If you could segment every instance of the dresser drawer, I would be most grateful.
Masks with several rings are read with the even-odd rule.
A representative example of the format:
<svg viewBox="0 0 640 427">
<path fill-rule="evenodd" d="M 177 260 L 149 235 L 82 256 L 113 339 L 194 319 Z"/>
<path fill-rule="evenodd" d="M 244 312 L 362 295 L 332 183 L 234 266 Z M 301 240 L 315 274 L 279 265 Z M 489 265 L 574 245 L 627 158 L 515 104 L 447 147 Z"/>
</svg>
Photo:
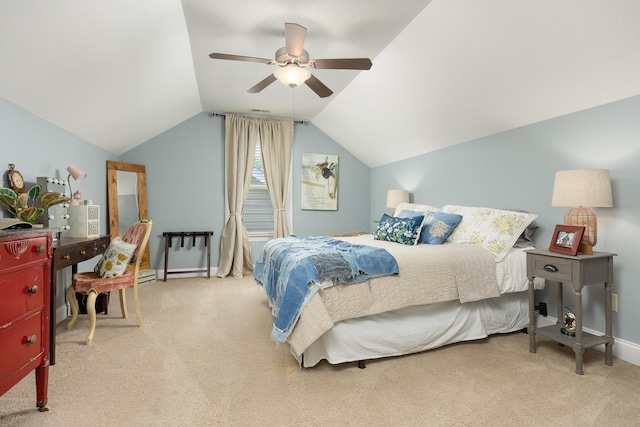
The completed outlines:
<svg viewBox="0 0 640 427">
<path fill-rule="evenodd" d="M 535 277 L 538 277 L 557 282 L 571 282 L 573 278 L 573 267 L 574 260 L 550 256 L 535 254 L 528 254 L 531 258 L 533 269 L 533 271 L 528 272 Z"/>
<path fill-rule="evenodd" d="M 43 236 L 9 240 L 0 243 L 0 265 L 2 265 L 2 269 L 6 269 L 26 264 L 31 262 L 40 260 L 44 261 L 48 260 L 49 256 L 47 249 L 47 236 Z"/>
<path fill-rule="evenodd" d="M 16 375 L 24 376 L 24 370 L 29 370 L 33 369 L 41 363 L 44 352 L 44 343 L 42 338 L 43 326 L 43 317 L 42 313 L 37 313 L 31 317 L 5 330 L 0 329 L 0 346 L 3 350 L 0 354 L 0 382 L 6 381 L 11 382 Z M 1 382 L 0 389 L 4 389 Z M 32 339 L 32 343 L 28 342 Z"/>
<path fill-rule="evenodd" d="M 43 274 L 50 274 L 48 267 L 46 269 L 41 265 L 35 265 L 26 269 L 8 274 L 4 274 L 0 276 L 0 327 L 15 320 L 29 312 L 37 311 L 42 309 L 45 303 L 45 298 L 46 290 L 43 285 Z"/>
</svg>

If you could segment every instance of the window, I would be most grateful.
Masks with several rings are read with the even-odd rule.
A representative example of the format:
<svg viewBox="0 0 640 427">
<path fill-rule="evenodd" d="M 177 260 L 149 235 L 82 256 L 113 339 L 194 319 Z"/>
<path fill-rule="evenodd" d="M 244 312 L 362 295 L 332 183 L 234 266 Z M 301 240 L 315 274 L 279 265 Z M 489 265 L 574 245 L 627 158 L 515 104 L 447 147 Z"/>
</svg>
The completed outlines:
<svg viewBox="0 0 640 427">
<path fill-rule="evenodd" d="M 258 143 L 256 148 L 251 182 L 245 205 L 242 212 L 243 217 L 250 237 L 268 236 L 272 236 L 274 228 L 273 215 L 273 209 L 265 178 L 261 155 L 260 144 Z"/>
</svg>

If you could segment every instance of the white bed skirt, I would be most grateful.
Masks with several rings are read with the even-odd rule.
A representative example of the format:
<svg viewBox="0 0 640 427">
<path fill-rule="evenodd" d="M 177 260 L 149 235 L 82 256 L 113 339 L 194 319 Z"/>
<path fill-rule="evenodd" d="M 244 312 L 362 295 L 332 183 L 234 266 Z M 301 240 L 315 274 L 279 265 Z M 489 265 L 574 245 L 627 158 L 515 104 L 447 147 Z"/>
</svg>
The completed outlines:
<svg viewBox="0 0 640 427">
<path fill-rule="evenodd" d="M 527 292 L 506 293 L 497 298 L 461 304 L 459 300 L 423 306 L 408 307 L 400 310 L 339 322 L 306 349 L 302 357 L 293 356 L 305 367 L 312 367 L 324 359 L 333 364 L 395 356 L 419 352 L 457 342 L 486 338 L 490 334 L 513 332 L 524 328 L 528 325 L 529 315 Z"/>
</svg>

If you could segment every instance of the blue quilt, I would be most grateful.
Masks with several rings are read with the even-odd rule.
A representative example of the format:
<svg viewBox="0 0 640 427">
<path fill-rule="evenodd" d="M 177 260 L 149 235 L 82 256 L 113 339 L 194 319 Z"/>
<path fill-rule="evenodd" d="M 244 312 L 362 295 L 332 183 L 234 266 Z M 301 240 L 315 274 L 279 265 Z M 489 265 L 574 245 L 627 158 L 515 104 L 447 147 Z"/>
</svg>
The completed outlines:
<svg viewBox="0 0 640 427">
<path fill-rule="evenodd" d="M 285 342 L 305 305 L 309 302 L 312 296 L 320 290 L 320 283 L 325 279 L 330 279 L 333 284 L 348 284 L 366 281 L 371 278 L 394 274 L 398 274 L 398 265 L 394 257 L 384 249 L 363 245 L 357 245 L 336 239 L 325 237 L 293 238 L 289 237 L 270 240 L 266 243 L 254 268 L 254 278 L 266 291 L 275 318 L 271 336 L 276 342 Z"/>
</svg>

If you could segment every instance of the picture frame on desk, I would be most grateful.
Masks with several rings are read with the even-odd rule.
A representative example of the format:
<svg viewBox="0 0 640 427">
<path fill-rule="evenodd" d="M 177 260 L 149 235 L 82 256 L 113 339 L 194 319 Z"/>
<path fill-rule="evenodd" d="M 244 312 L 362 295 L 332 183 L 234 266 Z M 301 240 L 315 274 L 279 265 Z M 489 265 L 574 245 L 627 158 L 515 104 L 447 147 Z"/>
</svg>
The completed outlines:
<svg viewBox="0 0 640 427">
<path fill-rule="evenodd" d="M 585 229 L 585 227 L 580 226 L 556 225 L 549 247 L 549 251 L 567 254 L 575 257 L 578 253 L 579 248 Z"/>
</svg>

